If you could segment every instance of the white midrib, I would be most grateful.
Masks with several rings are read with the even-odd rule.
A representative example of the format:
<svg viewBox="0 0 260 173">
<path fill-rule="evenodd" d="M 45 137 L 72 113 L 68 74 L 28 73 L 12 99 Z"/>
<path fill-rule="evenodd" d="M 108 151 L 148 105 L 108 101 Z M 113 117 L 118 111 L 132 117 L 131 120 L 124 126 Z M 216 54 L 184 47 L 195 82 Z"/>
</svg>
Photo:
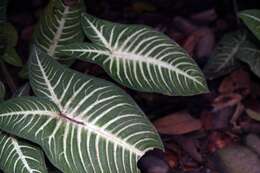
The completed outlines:
<svg viewBox="0 0 260 173">
<path fill-rule="evenodd" d="M 146 63 L 161 67 L 168 69 L 177 73 L 178 74 L 182 75 L 191 80 L 203 86 L 203 84 L 198 80 L 194 77 L 193 77 L 185 72 L 177 68 L 173 65 L 167 63 L 163 61 L 161 61 L 152 57 L 146 57 L 142 55 L 138 55 L 130 52 L 123 52 L 115 51 L 111 53 L 113 56 L 127 60 L 138 61 L 136 62 Z"/>
<path fill-rule="evenodd" d="M 73 119 L 73 117 L 67 117 L 70 119 L 74 120 L 74 122 L 67 119 L 65 114 L 63 118 L 66 122 L 67 122 L 75 124 L 78 128 L 83 128 L 89 130 L 94 133 L 116 144 L 117 145 L 121 146 L 121 147 L 126 149 L 140 157 L 144 155 L 145 152 L 138 149 L 132 145 L 114 135 L 107 131 L 95 125 L 90 123 L 86 123 L 86 122 L 80 119 Z M 59 116 L 56 112 L 48 111 L 36 110 L 38 111 L 20 111 L 2 114 L 0 116 L 1 117 L 16 115 L 45 115 L 49 117 L 53 117 L 62 118 L 62 116 Z"/>
<path fill-rule="evenodd" d="M 108 56 L 112 55 L 112 57 L 116 57 L 127 60 L 136 61 L 138 62 L 151 64 L 153 65 L 162 67 L 173 71 L 186 77 L 203 86 L 203 84 L 198 80 L 190 75 L 179 69 L 170 64 L 167 63 L 151 57 L 146 57 L 142 55 L 138 55 L 133 53 L 125 52 L 121 52 L 114 50 L 115 51 L 111 51 L 111 55 L 109 52 L 95 50 L 89 49 L 65 49 L 64 52 L 68 51 L 76 52 L 95 53 Z"/>
<path fill-rule="evenodd" d="M 225 60 L 223 64 L 222 65 L 218 67 L 216 71 L 218 71 L 222 70 L 222 68 L 226 66 L 226 65 L 230 60 L 234 58 L 235 55 L 239 49 L 241 45 L 245 40 L 246 39 L 246 35 L 244 34 L 242 37 L 241 41 L 235 46 L 229 55 Z"/>
<path fill-rule="evenodd" d="M 24 156 L 24 155 L 17 141 L 15 140 L 17 139 L 12 138 L 11 140 L 14 147 L 18 155 L 22 162 L 25 166 L 25 167 L 28 171 L 30 173 L 34 173 L 33 169 L 31 168 L 30 167 Z"/>
<path fill-rule="evenodd" d="M 55 34 L 55 36 L 52 41 L 52 43 L 49 48 L 48 50 L 48 54 L 51 56 L 53 56 L 55 53 L 55 51 L 58 45 L 58 43 L 62 35 L 66 20 L 66 17 L 69 11 L 70 7 L 67 6 L 66 5 L 62 14 L 61 20 L 59 22 L 58 20 L 59 26 Z"/>
<path fill-rule="evenodd" d="M 123 59 L 130 60 L 140 62 L 148 63 L 150 64 L 159 66 L 174 71 L 178 74 L 180 74 L 193 81 L 197 83 L 202 86 L 204 86 L 203 83 L 202 83 L 194 77 L 179 69 L 174 66 L 167 63 L 151 57 L 147 57 L 129 52 L 118 51 L 118 50 L 112 48 L 112 46 L 111 46 L 103 35 L 92 22 L 85 17 L 90 26 L 94 31 L 100 39 L 101 41 L 106 47 L 108 49 L 112 52 L 112 55 L 117 57 L 120 58 L 125 58 Z M 103 51 L 102 54 L 105 54 Z"/>
<path fill-rule="evenodd" d="M 260 19 L 256 17 L 249 14 L 243 13 L 242 13 L 239 15 L 245 16 L 252 19 L 257 21 L 260 22 Z"/>
<path fill-rule="evenodd" d="M 36 52 L 36 56 L 37 62 L 39 66 L 40 70 L 41 71 L 45 82 L 47 86 L 49 93 L 50 91 L 51 97 L 51 98 L 55 104 L 57 104 L 58 107 L 61 111 L 63 107 L 62 106 L 60 102 L 60 101 L 55 93 L 53 88 L 49 80 L 48 81 L 48 77 L 47 77 L 43 67 L 39 59 L 37 51 Z"/>
</svg>

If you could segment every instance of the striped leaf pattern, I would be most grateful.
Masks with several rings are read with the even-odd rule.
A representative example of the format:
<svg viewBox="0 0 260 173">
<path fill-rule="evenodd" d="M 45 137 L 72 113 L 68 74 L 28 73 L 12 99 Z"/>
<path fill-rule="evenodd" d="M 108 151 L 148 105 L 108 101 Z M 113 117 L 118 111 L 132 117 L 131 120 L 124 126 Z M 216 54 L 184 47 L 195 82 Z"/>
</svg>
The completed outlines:
<svg viewBox="0 0 260 173">
<path fill-rule="evenodd" d="M 204 69 L 204 72 L 207 78 L 212 79 L 219 77 L 223 75 L 227 74 L 240 66 L 240 64 L 239 59 L 242 57 L 253 58 L 255 54 L 252 54 L 251 50 L 255 50 L 255 46 L 249 41 L 247 37 L 247 33 L 242 31 L 239 31 L 227 34 L 221 39 L 212 55 L 209 59 L 209 60 Z"/>
<path fill-rule="evenodd" d="M 59 46 L 69 44 L 67 43 L 79 42 L 83 41 L 84 36 L 81 27 L 80 22 L 80 18 L 81 14 L 84 10 L 84 0 L 78 0 L 74 3 L 65 5 L 64 0 L 51 0 L 44 13 L 35 31 L 34 36 L 34 42 L 37 46 L 41 48 L 51 56 L 58 58 L 56 55 L 56 50 Z"/>
<path fill-rule="evenodd" d="M 133 173 L 138 173 L 137 162 L 140 157 L 147 151 L 155 148 L 164 149 L 159 136 L 152 125 L 132 99 L 116 86 L 106 81 L 92 77 L 83 75 L 69 69 L 67 69 L 39 50 L 35 50 L 31 57 L 30 79 L 33 90 L 42 99 L 29 97 L 14 99 L 0 104 L 0 127 L 6 131 L 39 144 L 43 149 L 52 163 L 64 173 L 120 173 L 124 172 Z"/>
<path fill-rule="evenodd" d="M 192 95 L 206 92 L 208 91 L 207 86 L 202 73 L 197 65 L 179 45 L 163 34 L 153 30 L 149 27 L 138 25 L 125 25 L 113 23 L 93 17 L 85 13 L 82 17 L 82 25 L 86 35 L 94 43 L 75 44 L 60 48 L 59 52 L 77 57 L 84 60 L 96 63 L 103 67 L 112 78 L 121 84 L 140 91 L 162 93 L 168 95 Z"/>
<path fill-rule="evenodd" d="M 7 134 L 0 131 L 0 169 L 4 171 L 6 173 L 47 173 L 47 169 L 45 165 L 45 163 L 44 156 L 42 152 L 39 148 L 32 145 L 19 139 L 19 140 Z"/>
<path fill-rule="evenodd" d="M 245 10 L 240 12 L 239 15 L 240 17 L 243 21 L 248 27 L 255 35 L 259 40 L 260 38 L 260 10 L 252 9 L 250 10 Z"/>
</svg>

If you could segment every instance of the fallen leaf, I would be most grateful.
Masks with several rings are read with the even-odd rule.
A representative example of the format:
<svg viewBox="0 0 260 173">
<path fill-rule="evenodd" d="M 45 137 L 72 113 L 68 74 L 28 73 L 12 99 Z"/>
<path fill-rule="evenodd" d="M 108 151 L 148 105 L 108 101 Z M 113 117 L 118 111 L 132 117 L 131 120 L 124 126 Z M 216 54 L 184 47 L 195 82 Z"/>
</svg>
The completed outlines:
<svg viewBox="0 0 260 173">
<path fill-rule="evenodd" d="M 220 92 L 218 93 L 224 94 L 237 93 L 242 95 L 243 96 L 247 96 L 250 92 L 251 84 L 250 80 L 250 76 L 249 73 L 241 69 L 235 71 L 230 75 L 223 80 L 218 90 Z"/>
<path fill-rule="evenodd" d="M 203 160 L 201 153 L 199 153 L 199 148 L 198 141 L 195 139 L 185 137 L 179 136 L 181 137 L 176 138 L 176 142 L 181 146 L 183 150 L 187 152 L 192 158 L 193 159 L 198 162 L 202 162 Z"/>
<path fill-rule="evenodd" d="M 154 123 L 155 126 L 159 132 L 159 133 L 171 135 L 177 135 L 184 134 L 198 130 L 200 130 L 202 126 L 201 121 L 192 117 L 190 114 L 184 111 L 180 112 L 177 112 L 164 117 L 159 119 L 156 121 Z"/>
<path fill-rule="evenodd" d="M 215 42 L 215 37 L 213 32 L 210 28 L 206 27 L 201 27 L 192 32 L 183 43 L 182 47 L 187 50 L 190 55 L 191 55 L 195 54 L 197 58 L 198 57 L 201 58 L 201 57 L 205 57 L 209 56 L 212 52 L 214 48 Z"/>
<path fill-rule="evenodd" d="M 214 100 L 212 104 L 212 105 L 214 109 L 214 111 L 217 111 L 223 109 L 227 107 L 233 106 L 239 103 L 242 99 L 241 95 L 237 94 L 224 94 L 226 95 L 221 95 L 214 99 Z"/>
</svg>

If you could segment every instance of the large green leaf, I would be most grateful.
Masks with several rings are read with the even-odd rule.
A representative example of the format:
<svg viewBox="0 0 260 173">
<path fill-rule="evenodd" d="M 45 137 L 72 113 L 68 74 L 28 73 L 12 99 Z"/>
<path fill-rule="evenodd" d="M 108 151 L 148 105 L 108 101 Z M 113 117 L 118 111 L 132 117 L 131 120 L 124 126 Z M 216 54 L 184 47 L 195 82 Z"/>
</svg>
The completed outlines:
<svg viewBox="0 0 260 173">
<path fill-rule="evenodd" d="M 204 72 L 207 77 L 207 78 L 212 79 L 219 77 L 223 75 L 227 74 L 237 68 L 240 64 L 238 59 L 241 58 L 245 57 L 250 58 L 255 58 L 255 57 L 250 50 L 255 49 L 255 46 L 248 40 L 246 32 L 238 31 L 236 32 L 226 34 L 222 39 L 221 39 L 209 60 L 204 69 Z"/>
<path fill-rule="evenodd" d="M 39 50 L 34 50 L 31 59 L 30 77 L 33 90 L 37 95 L 48 99 L 32 98 L 19 98 L 5 102 L 0 105 L 0 128 L 8 132 L 37 143 L 41 146 L 52 163 L 58 168 L 65 173 L 84 173 L 89 172 L 120 173 L 124 172 L 133 173 L 139 172 L 137 166 L 137 161 L 145 152 L 154 148 L 163 148 L 158 134 L 152 125 L 132 99 L 128 96 L 120 89 L 113 84 L 93 77 L 83 75 L 72 70 L 66 68 Z"/>
<path fill-rule="evenodd" d="M 40 47 L 44 50 L 51 56 L 56 56 L 56 49 L 61 45 L 65 45 L 69 43 L 78 42 L 83 41 L 84 36 L 81 27 L 80 22 L 80 18 L 81 14 L 85 9 L 83 0 L 74 0 L 74 3 L 66 5 L 63 3 L 67 0 L 51 0 L 40 20 L 40 21 L 34 35 L 34 43 Z"/>
<path fill-rule="evenodd" d="M 252 10 L 245 10 L 240 12 L 239 15 L 240 17 L 243 21 L 248 27 L 255 35 L 259 40 L 260 38 L 260 10 L 254 9 L 250 9 Z"/>
<path fill-rule="evenodd" d="M 82 24 L 86 35 L 94 44 L 89 43 L 77 44 L 61 48 L 59 51 L 68 55 L 78 56 L 80 59 L 96 63 L 102 66 L 111 77 L 118 82 L 133 89 L 148 92 L 155 92 L 170 95 L 192 95 L 207 92 L 208 89 L 202 73 L 192 58 L 175 42 L 163 34 L 153 30 L 147 26 L 135 25 L 125 25 L 113 23 L 93 17 L 85 13 L 82 18 Z"/>
<path fill-rule="evenodd" d="M 27 142 L 24 141 L 19 139 L 19 140 L 7 134 L 0 131 L 0 169 L 4 171 L 6 173 L 46 173 L 48 172 L 46 167 L 45 164 L 44 156 L 42 152 L 39 148 L 32 145 Z"/>
</svg>

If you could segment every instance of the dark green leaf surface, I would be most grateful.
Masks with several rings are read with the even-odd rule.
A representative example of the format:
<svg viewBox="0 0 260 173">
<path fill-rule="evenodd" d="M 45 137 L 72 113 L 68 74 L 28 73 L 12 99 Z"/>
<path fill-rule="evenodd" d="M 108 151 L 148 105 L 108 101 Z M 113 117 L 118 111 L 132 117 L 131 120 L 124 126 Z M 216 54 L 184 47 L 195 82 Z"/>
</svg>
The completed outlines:
<svg viewBox="0 0 260 173">
<path fill-rule="evenodd" d="M 243 21 L 248 27 L 255 35 L 259 40 L 260 38 L 260 10 L 256 9 L 252 9 L 248 10 L 245 10 L 240 12 L 239 15 L 240 17 Z"/>
<path fill-rule="evenodd" d="M 85 13 L 82 18 L 82 24 L 86 35 L 93 43 L 76 44 L 60 49 L 60 52 L 73 56 L 78 57 L 83 60 L 97 63 L 104 68 L 109 75 L 115 80 L 121 84 L 133 89 L 146 92 L 153 92 L 162 93 L 168 95 L 193 95 L 207 92 L 208 88 L 203 75 L 199 68 L 193 60 L 179 45 L 165 35 L 154 30 L 146 26 L 136 25 L 124 25 L 110 22 L 96 18 Z"/>
<path fill-rule="evenodd" d="M 83 41 L 84 36 L 81 28 L 80 21 L 80 17 L 85 8 L 82 0 L 77 1 L 73 4 L 69 5 L 65 5 L 63 0 L 50 0 L 49 4 L 44 12 L 40 21 L 36 29 L 34 36 L 34 42 L 37 46 L 41 48 L 51 56 L 58 58 L 56 55 L 56 50 L 59 46 L 73 43 L 74 42 L 79 42 Z"/>
<path fill-rule="evenodd" d="M 253 51 L 251 50 L 255 50 L 255 45 L 250 42 L 247 37 L 246 33 L 241 31 L 237 31 L 237 32 L 230 33 L 225 35 L 224 36 L 218 44 L 212 55 L 209 60 L 204 69 L 204 72 L 207 78 L 212 79 L 222 76 L 227 74 L 235 69 L 240 66 L 239 58 L 245 58 L 251 59 L 255 58 L 255 54 L 251 52 Z"/>
<path fill-rule="evenodd" d="M 7 134 L 0 131 L 0 169 L 4 171 L 4 173 L 46 173 L 48 172 L 46 167 L 45 164 L 44 156 L 42 152 L 39 148 L 32 145 L 27 142 L 24 141 L 19 139 L 19 140 Z"/>
<path fill-rule="evenodd" d="M 64 173 L 84 173 L 88 172 L 109 173 L 123 173 L 121 172 L 135 173 L 139 172 L 137 165 L 138 159 L 147 151 L 156 148 L 164 149 L 159 136 L 155 129 L 139 108 L 129 96 L 124 93 L 121 89 L 106 81 L 92 77 L 83 75 L 72 70 L 66 68 L 39 50 L 34 50 L 31 59 L 30 78 L 32 87 L 36 95 L 46 99 L 28 97 L 15 99 L 5 102 L 0 105 L 0 128 L 8 132 L 34 142 L 41 146 L 52 163 Z"/>
</svg>

